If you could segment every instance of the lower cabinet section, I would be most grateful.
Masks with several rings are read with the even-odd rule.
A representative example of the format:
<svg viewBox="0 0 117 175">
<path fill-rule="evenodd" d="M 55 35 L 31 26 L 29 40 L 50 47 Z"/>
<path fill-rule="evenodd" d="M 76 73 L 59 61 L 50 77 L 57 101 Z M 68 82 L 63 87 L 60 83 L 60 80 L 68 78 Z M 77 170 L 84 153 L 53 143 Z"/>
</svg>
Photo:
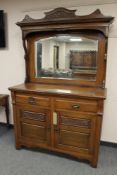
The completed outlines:
<svg viewBox="0 0 117 175">
<path fill-rule="evenodd" d="M 102 117 L 95 112 L 99 107 L 98 101 L 83 99 L 81 100 L 67 99 L 51 97 L 41 97 L 35 96 L 35 98 L 26 94 L 23 98 L 23 94 L 16 94 L 16 102 L 13 106 L 14 108 L 14 124 L 15 128 L 16 148 L 20 148 L 23 146 L 37 148 L 42 148 L 60 152 L 69 154 L 79 158 L 88 160 L 94 168 L 97 166 L 98 155 L 99 141 L 100 137 L 101 119 Z M 81 104 L 81 109 L 80 107 Z"/>
<path fill-rule="evenodd" d="M 93 154 L 94 150 L 94 142 L 93 142 L 95 135 L 95 129 L 96 119 L 96 115 L 90 115 L 92 114 L 86 115 L 88 114 L 81 113 L 75 112 L 77 113 L 71 112 L 57 112 L 57 121 L 58 123 L 55 127 L 55 147 L 69 152 L 84 153 L 89 155 Z"/>
<path fill-rule="evenodd" d="M 28 143 L 32 145 L 33 146 L 37 145 L 41 145 L 46 146 L 50 144 L 50 111 L 48 110 L 42 109 L 36 108 L 38 107 L 33 107 L 33 109 L 27 106 L 27 107 L 17 105 L 16 110 L 16 121 L 18 122 L 17 129 L 18 137 L 21 143 Z"/>
</svg>

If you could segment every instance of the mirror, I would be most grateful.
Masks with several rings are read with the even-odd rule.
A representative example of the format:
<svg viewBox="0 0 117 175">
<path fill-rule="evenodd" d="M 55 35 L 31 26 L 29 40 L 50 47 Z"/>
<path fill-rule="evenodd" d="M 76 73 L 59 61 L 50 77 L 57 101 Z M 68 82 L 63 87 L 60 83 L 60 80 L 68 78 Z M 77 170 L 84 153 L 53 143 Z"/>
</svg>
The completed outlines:
<svg viewBox="0 0 117 175">
<path fill-rule="evenodd" d="M 62 78 L 83 79 L 96 79 L 97 61 L 98 41 L 97 39 L 93 39 L 88 37 L 72 35 L 64 35 L 60 34 L 62 35 L 58 35 L 51 37 L 44 38 L 34 42 L 35 50 L 35 77 L 51 77 Z"/>
</svg>

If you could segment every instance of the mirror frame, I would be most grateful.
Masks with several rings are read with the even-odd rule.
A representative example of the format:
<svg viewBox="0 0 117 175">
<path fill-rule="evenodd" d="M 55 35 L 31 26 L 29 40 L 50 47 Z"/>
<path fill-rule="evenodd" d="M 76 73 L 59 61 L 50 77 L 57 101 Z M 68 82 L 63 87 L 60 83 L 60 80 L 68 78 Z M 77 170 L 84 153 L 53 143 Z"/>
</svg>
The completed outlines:
<svg viewBox="0 0 117 175">
<path fill-rule="evenodd" d="M 105 49 L 105 37 L 100 32 L 96 32 L 96 30 L 93 34 L 89 31 L 85 32 L 69 32 L 65 33 L 65 34 L 69 34 L 75 36 L 73 35 L 77 36 L 77 35 L 81 37 L 81 36 L 86 37 L 91 39 L 95 39 L 98 40 L 98 44 L 97 61 L 97 67 L 96 78 L 95 80 L 83 79 L 62 78 L 50 77 L 35 77 L 35 49 L 34 45 L 35 41 L 36 41 L 43 38 L 50 37 L 62 34 L 64 34 L 64 33 L 53 32 L 50 34 L 44 34 L 36 33 L 32 35 L 34 36 L 29 36 L 27 39 L 27 44 L 29 59 L 29 74 L 31 82 L 40 83 L 54 83 L 58 84 L 62 83 L 69 84 L 73 84 L 92 85 L 92 86 L 96 84 L 101 84 L 101 83 L 104 79 L 104 75 L 103 71 L 105 70 L 105 63 L 104 59 Z"/>
<path fill-rule="evenodd" d="M 62 79 L 63 78 L 84 79 L 90 78 L 93 82 L 96 78 L 97 66 L 97 62 L 98 44 L 98 33 L 93 34 L 93 35 L 89 33 L 87 35 L 86 31 L 83 35 L 83 31 L 81 35 L 81 33 L 68 33 L 70 34 L 65 33 L 49 34 L 51 35 L 46 37 L 47 34 L 45 32 L 45 36 L 43 38 L 39 39 L 37 35 L 37 39 L 34 41 L 35 49 L 37 48 L 36 43 L 40 43 L 41 40 L 42 44 L 47 38 L 48 42 L 50 39 L 51 41 L 56 38 L 57 39 L 59 39 L 59 37 L 64 40 L 65 37 L 69 38 L 69 39 L 73 37 L 74 38 L 78 37 L 83 38 L 83 40 L 82 42 L 76 41 L 78 42 L 70 41 L 71 40 L 63 41 L 61 39 L 59 43 L 59 41 L 53 45 L 53 49 L 58 49 L 60 45 L 61 48 L 61 43 L 65 42 L 65 44 L 72 44 L 72 48 L 69 51 L 69 55 L 72 51 L 73 55 L 75 53 L 84 53 L 85 51 L 85 54 L 91 52 L 96 54 L 94 58 L 96 62 L 95 72 L 92 72 L 92 77 L 90 73 L 91 68 L 86 71 L 82 69 L 82 71 L 80 71 L 76 69 L 75 70 L 67 66 L 67 68 L 63 67 L 60 66 L 62 66 L 60 62 L 65 59 L 62 55 L 60 57 L 57 57 L 61 60 L 58 60 L 60 64 L 56 64 L 54 59 L 54 55 L 50 55 L 52 56 L 48 58 L 48 54 L 50 53 L 45 53 L 47 54 L 47 56 L 46 58 L 41 57 L 39 63 L 41 60 L 42 65 L 38 69 L 37 62 L 37 54 L 38 50 L 34 50 L 34 52 L 32 47 L 32 52 L 34 53 L 34 57 L 36 58 L 31 58 L 35 60 L 35 78 L 48 77 L 48 78 L 51 77 Z M 41 70 L 48 70 L 48 68 L 44 67 L 43 63 L 44 58 L 46 59 L 50 59 L 52 71 L 53 70 L 56 72 L 53 72 L 50 76 L 46 74 L 44 75 L 43 72 L 41 76 Z M 85 45 L 86 45 L 84 49 L 82 49 L 82 45 L 84 45 L 85 39 L 87 40 L 88 38 L 88 43 L 93 42 L 93 44 L 91 48 L 87 49 L 88 45 L 86 42 Z M 69 76 L 63 74 L 59 75 L 59 71 L 66 71 L 68 70 L 70 74 Z M 67 57 L 67 62 L 69 59 L 69 65 L 70 63 L 71 57 Z M 95 44 L 96 50 L 92 48 L 94 46 L 94 42 L 96 42 L 96 46 Z M 78 47 L 80 43 L 81 47 L 79 51 L 79 49 L 77 46 L 78 44 Z M 40 74 L 36 75 L 39 70 Z M 74 77 L 74 73 L 78 75 Z M 52 50 L 47 50 L 51 53 Z M 59 50 L 58 56 L 59 56 L 60 52 Z M 60 44 L 59 45 L 59 46 L 56 45 Z M 73 76 L 71 76 L 72 73 Z M 85 69 L 85 64 L 84 67 Z M 44 51 L 46 52 L 46 50 Z M 43 56 L 43 54 L 41 55 Z M 43 49 L 43 46 L 42 47 Z"/>
<path fill-rule="evenodd" d="M 109 29 L 109 26 L 112 22 L 114 18 L 109 16 L 105 16 L 98 10 L 95 11 L 89 15 L 82 16 L 78 16 L 75 14 L 76 10 L 70 10 L 63 8 L 57 8 L 53 10 L 44 14 L 46 14 L 44 18 L 40 19 L 34 19 L 30 18 L 27 14 L 25 17 L 22 21 L 17 23 L 17 25 L 21 27 L 22 31 L 23 46 L 24 48 L 25 53 L 26 69 L 26 78 L 25 82 L 40 83 L 60 84 L 79 85 L 89 86 L 104 87 L 105 85 L 106 60 L 107 52 L 107 45 Z M 58 34 L 56 33 L 67 34 L 72 33 L 72 34 L 76 33 L 82 35 L 91 35 L 89 36 L 94 38 L 95 34 L 98 39 L 98 49 L 97 68 L 96 81 L 74 79 L 68 78 L 69 79 L 61 78 L 47 77 L 43 77 L 35 78 L 35 72 L 34 67 L 35 69 L 34 60 L 34 41 L 48 36 Z"/>
</svg>

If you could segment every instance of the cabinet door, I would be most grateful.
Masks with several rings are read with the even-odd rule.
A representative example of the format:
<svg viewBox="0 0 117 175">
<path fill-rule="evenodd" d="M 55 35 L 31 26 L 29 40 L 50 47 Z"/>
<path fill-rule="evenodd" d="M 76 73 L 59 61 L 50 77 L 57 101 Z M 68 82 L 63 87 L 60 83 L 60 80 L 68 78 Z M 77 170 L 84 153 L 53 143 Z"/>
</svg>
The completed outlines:
<svg viewBox="0 0 117 175">
<path fill-rule="evenodd" d="M 50 111 L 46 109 L 43 109 L 36 107 L 33 106 L 32 108 L 27 106 L 22 106 L 18 105 L 16 108 L 16 118 L 17 122 L 18 136 L 19 140 L 21 144 L 21 145 L 34 146 L 46 146 L 50 144 Z"/>
<path fill-rule="evenodd" d="M 95 129 L 96 119 L 96 115 L 92 114 L 88 114 L 76 112 L 56 112 L 57 116 L 57 119 L 55 123 L 54 121 L 54 144 L 55 148 L 63 150 L 65 152 L 71 153 L 75 155 L 79 154 L 83 155 L 85 152 L 85 157 L 92 154 L 94 150 L 94 145 Z"/>
</svg>

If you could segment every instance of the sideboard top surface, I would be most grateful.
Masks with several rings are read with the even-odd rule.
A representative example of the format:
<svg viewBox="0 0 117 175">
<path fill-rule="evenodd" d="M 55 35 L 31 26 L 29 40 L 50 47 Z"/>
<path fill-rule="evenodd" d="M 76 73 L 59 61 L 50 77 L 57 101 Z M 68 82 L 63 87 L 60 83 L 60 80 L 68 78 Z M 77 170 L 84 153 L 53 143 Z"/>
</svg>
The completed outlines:
<svg viewBox="0 0 117 175">
<path fill-rule="evenodd" d="M 91 98 L 96 99 L 94 98 L 105 99 L 106 97 L 106 89 L 91 87 L 74 86 L 58 85 L 51 85 L 43 84 L 29 83 L 25 83 L 23 84 L 19 84 L 21 85 L 14 86 L 10 88 L 11 91 L 32 93 L 46 95 L 60 96 L 73 97 L 77 98 L 78 97 Z"/>
</svg>

